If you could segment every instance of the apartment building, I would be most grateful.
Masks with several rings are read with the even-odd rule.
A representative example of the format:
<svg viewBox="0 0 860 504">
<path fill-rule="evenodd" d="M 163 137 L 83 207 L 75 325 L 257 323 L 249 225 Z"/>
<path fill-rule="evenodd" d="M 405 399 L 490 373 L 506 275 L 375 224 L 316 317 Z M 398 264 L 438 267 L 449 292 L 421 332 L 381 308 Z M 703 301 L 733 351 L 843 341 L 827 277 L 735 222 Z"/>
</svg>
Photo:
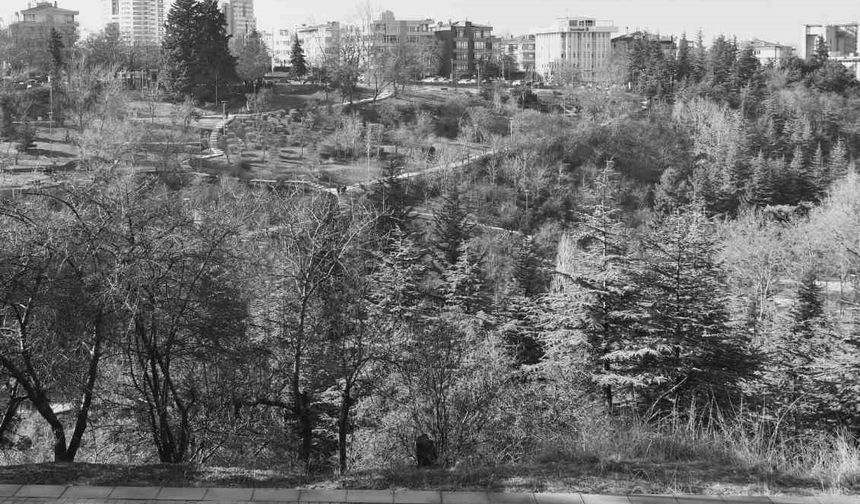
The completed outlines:
<svg viewBox="0 0 860 504">
<path fill-rule="evenodd" d="M 613 55 L 623 55 L 628 54 L 634 48 L 635 44 L 641 41 L 650 42 L 657 42 L 663 52 L 667 57 L 673 55 L 677 48 L 674 38 L 670 36 L 663 36 L 656 34 L 643 31 L 637 31 L 615 37 L 611 39 L 611 50 Z"/>
<path fill-rule="evenodd" d="M 434 28 L 434 32 L 438 49 L 438 74 L 455 79 L 466 77 L 480 76 L 485 65 L 494 59 L 494 46 L 498 40 L 492 34 L 493 26 L 475 24 L 469 21 L 458 22 L 438 23 Z"/>
<path fill-rule="evenodd" d="M 165 35 L 165 25 L 167 13 L 173 0 L 102 0 L 103 16 L 106 23 L 114 23 L 118 28 L 121 36 L 125 42 L 135 45 L 160 45 Z"/>
<path fill-rule="evenodd" d="M 593 80 L 601 70 L 608 66 L 612 54 L 611 35 L 619 30 L 609 21 L 600 21 L 593 18 L 581 17 L 567 17 L 557 19 L 555 23 L 535 33 L 535 66 L 537 73 L 548 80 L 557 72 L 571 70 L 576 71 L 582 80 Z"/>
<path fill-rule="evenodd" d="M 28 4 L 28 8 L 15 13 L 14 20 L 8 27 L 9 33 L 15 56 L 21 62 L 32 67 L 40 67 L 45 69 L 49 66 L 50 58 L 48 51 L 48 45 L 52 30 L 56 30 L 62 37 L 63 42 L 66 48 L 72 48 L 77 39 L 77 24 L 75 19 L 79 12 L 71 10 L 60 8 L 56 1 L 40 1 L 33 4 Z"/>
<path fill-rule="evenodd" d="M 322 24 L 310 26 L 302 25 L 295 30 L 295 35 L 299 40 L 302 46 L 306 61 L 309 67 L 322 67 L 326 61 L 332 58 L 337 58 L 340 45 L 341 33 L 341 26 L 339 22 L 334 21 Z"/>
<path fill-rule="evenodd" d="M 370 27 L 370 34 L 375 48 L 388 48 L 403 44 L 411 44 L 423 47 L 431 47 L 435 44 L 434 19 L 408 19 L 400 20 L 396 19 L 392 11 L 388 10 L 381 13 L 379 18 L 373 21 Z"/>
<path fill-rule="evenodd" d="M 514 37 L 508 37 L 500 39 L 499 48 L 499 58 L 502 75 L 508 78 L 511 73 L 526 73 L 534 71 L 535 67 L 535 34 L 530 34 Z"/>
<path fill-rule="evenodd" d="M 272 55 L 272 67 L 286 67 L 290 65 L 290 61 L 293 42 L 293 32 L 288 29 L 276 29 L 272 31 L 262 31 L 261 35 Z"/>
<path fill-rule="evenodd" d="M 256 29 L 256 19 L 254 13 L 254 5 L 253 0 L 229 0 L 221 4 L 221 9 L 225 16 L 227 24 L 227 34 L 235 38 L 241 38 L 246 36 Z"/>
</svg>

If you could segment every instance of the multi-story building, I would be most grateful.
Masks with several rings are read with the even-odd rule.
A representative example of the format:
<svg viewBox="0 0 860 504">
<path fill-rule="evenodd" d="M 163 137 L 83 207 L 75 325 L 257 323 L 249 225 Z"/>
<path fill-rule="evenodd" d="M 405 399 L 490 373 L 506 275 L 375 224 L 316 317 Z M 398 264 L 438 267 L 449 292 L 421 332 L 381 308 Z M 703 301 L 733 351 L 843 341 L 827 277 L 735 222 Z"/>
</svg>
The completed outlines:
<svg viewBox="0 0 860 504">
<path fill-rule="evenodd" d="M 293 32 L 287 29 L 276 29 L 272 31 L 265 31 L 261 32 L 262 37 L 270 51 L 272 55 L 272 66 L 273 70 L 277 67 L 286 67 L 290 65 L 290 61 L 293 42 Z"/>
<path fill-rule="evenodd" d="M 752 39 L 749 43 L 753 50 L 755 56 L 763 66 L 773 65 L 774 66 L 779 66 L 782 60 L 792 55 L 794 50 L 792 47 L 776 43 L 764 41 L 759 39 Z"/>
<path fill-rule="evenodd" d="M 302 46 L 306 61 L 309 67 L 322 67 L 326 62 L 338 57 L 338 52 L 340 47 L 341 31 L 341 27 L 339 22 L 334 21 L 323 24 L 310 26 L 303 25 L 296 28 L 295 35 L 299 40 Z"/>
<path fill-rule="evenodd" d="M 860 79 L 860 36 L 860 24 L 855 22 L 846 24 L 818 25 L 803 25 L 799 55 L 807 60 L 815 54 L 819 37 L 825 42 L 829 52 L 829 59 L 840 63 L 853 73 L 857 79 Z"/>
<path fill-rule="evenodd" d="M 396 20 L 392 11 L 388 10 L 381 13 L 378 19 L 372 21 L 370 29 L 374 47 L 379 48 L 388 48 L 403 44 L 412 44 L 423 47 L 433 46 L 436 40 L 434 32 L 434 20 L 426 19 Z"/>
<path fill-rule="evenodd" d="M 643 31 L 637 31 L 615 37 L 611 39 L 611 50 L 613 55 L 623 55 L 628 54 L 639 41 L 653 42 L 657 42 L 665 55 L 670 56 L 674 54 L 676 50 L 676 44 L 674 38 L 670 36 L 664 36 Z"/>
<path fill-rule="evenodd" d="M 856 56 L 859 52 L 858 47 L 858 23 L 824 25 L 820 24 L 803 24 L 799 56 L 807 60 L 815 54 L 818 38 L 822 38 L 829 50 L 830 56 L 835 58 Z"/>
<path fill-rule="evenodd" d="M 167 12 L 172 0 L 102 0 L 103 16 L 106 23 L 112 23 L 116 25 L 123 40 L 131 45 L 160 45 L 165 35 L 165 25 Z"/>
<path fill-rule="evenodd" d="M 492 62 L 496 40 L 492 34 L 493 26 L 485 25 L 478 25 L 468 21 L 460 22 L 439 23 L 433 28 L 438 46 L 438 74 L 444 76 L 449 76 L 453 79 L 476 76 L 480 77 L 486 64 Z"/>
<path fill-rule="evenodd" d="M 535 67 L 535 34 L 529 34 L 516 37 L 501 38 L 499 45 L 499 58 L 502 75 L 506 77 L 510 77 L 511 73 L 526 73 L 534 71 Z"/>
<path fill-rule="evenodd" d="M 230 0 L 222 3 L 221 7 L 226 19 L 227 25 L 227 34 L 235 38 L 242 38 L 246 36 L 256 29 L 256 20 L 254 14 L 254 5 L 253 0 Z"/>
<path fill-rule="evenodd" d="M 69 49 L 74 45 L 77 39 L 77 24 L 75 18 L 80 12 L 59 8 L 56 1 L 40 1 L 26 9 L 15 13 L 14 20 L 9 26 L 9 35 L 14 48 L 15 55 L 24 66 L 39 67 L 46 70 L 49 65 L 50 59 L 48 48 L 52 30 L 56 30 L 61 35 L 64 46 Z"/>
<path fill-rule="evenodd" d="M 610 21 L 600 21 L 593 18 L 581 17 L 565 17 L 557 20 L 552 26 L 539 30 L 535 34 L 535 67 L 537 72 L 546 79 L 563 70 L 574 70 L 582 80 L 593 80 L 599 72 L 608 66 L 612 54 L 611 35 L 618 30 Z"/>
</svg>

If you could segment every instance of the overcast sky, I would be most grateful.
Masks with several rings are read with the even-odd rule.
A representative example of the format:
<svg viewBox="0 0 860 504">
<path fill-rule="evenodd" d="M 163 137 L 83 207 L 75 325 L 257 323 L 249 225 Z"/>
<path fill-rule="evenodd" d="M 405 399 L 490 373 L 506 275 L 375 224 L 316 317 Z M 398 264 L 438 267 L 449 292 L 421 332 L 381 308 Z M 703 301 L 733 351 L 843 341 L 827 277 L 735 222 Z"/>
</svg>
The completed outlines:
<svg viewBox="0 0 860 504">
<path fill-rule="evenodd" d="M 373 11 L 392 10 L 397 18 L 431 18 L 444 21 L 461 19 L 492 24 L 495 34 L 526 33 L 535 28 L 550 24 L 554 18 L 568 15 L 592 17 L 613 21 L 621 33 L 638 29 L 678 35 L 685 30 L 691 40 L 701 28 L 707 41 L 717 34 L 735 35 L 742 41 L 753 37 L 794 45 L 798 44 L 803 23 L 842 23 L 860 19 L 860 1 L 856 0 L 466 0 L 369 0 Z M 330 20 L 348 21 L 356 19 L 361 5 L 368 5 L 367 0 L 254 0 L 259 29 L 291 28 L 297 24 L 322 22 Z M 80 11 L 80 26 L 89 30 L 98 30 L 102 24 L 100 0 L 57 0 L 59 6 Z M 9 22 L 13 11 L 26 8 L 28 0 L 0 0 L 0 12 Z"/>
</svg>

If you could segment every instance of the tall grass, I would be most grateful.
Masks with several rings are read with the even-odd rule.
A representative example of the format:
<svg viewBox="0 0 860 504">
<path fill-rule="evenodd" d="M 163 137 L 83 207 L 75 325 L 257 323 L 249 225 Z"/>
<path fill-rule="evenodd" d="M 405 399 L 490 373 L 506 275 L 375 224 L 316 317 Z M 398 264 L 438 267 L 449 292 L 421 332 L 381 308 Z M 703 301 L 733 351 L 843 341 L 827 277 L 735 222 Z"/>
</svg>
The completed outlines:
<svg viewBox="0 0 860 504">
<path fill-rule="evenodd" d="M 582 422 L 582 430 L 549 452 L 545 450 L 537 454 L 533 460 L 540 462 L 568 459 L 594 458 L 604 462 L 619 461 L 635 461 L 656 463 L 698 461 L 760 473 L 816 480 L 824 491 L 840 492 L 860 485 L 860 441 L 845 430 L 834 433 L 818 432 L 795 433 L 781 423 L 782 416 L 742 409 L 727 415 L 715 408 L 706 412 L 697 412 L 692 408 L 686 411 L 675 410 L 665 415 L 645 417 L 633 414 L 614 418 L 598 417 Z"/>
</svg>

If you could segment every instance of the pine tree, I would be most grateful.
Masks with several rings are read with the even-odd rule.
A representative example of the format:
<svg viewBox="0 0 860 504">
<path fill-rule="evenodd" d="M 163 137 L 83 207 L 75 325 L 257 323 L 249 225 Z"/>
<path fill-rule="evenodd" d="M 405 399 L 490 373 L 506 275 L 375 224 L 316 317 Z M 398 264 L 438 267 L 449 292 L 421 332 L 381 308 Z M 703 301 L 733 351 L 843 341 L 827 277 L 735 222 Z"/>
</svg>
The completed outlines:
<svg viewBox="0 0 860 504">
<path fill-rule="evenodd" d="M 637 286 L 632 280 L 634 265 L 628 247 L 629 240 L 625 227 L 620 220 L 619 210 L 614 206 L 614 189 L 617 176 L 609 163 L 593 183 L 589 203 L 585 204 L 580 224 L 575 232 L 563 239 L 559 246 L 558 273 L 562 274 L 553 293 L 549 297 L 549 319 L 545 324 L 548 330 L 543 343 L 555 364 L 560 362 L 569 365 L 578 359 L 579 347 L 584 347 L 592 381 L 599 385 L 606 409 L 611 412 L 615 406 L 626 402 L 629 379 L 615 363 L 624 364 L 625 351 L 633 344 L 640 313 L 636 308 Z"/>
<path fill-rule="evenodd" d="M 64 51 L 65 47 L 62 36 L 56 29 L 51 28 L 49 44 L 49 48 L 48 48 L 51 59 L 51 72 L 56 78 L 65 65 Z"/>
<path fill-rule="evenodd" d="M 369 201 L 379 213 L 376 228 L 381 236 L 385 236 L 395 229 L 406 231 L 414 216 L 414 207 L 409 203 L 408 187 L 407 182 L 401 177 L 403 169 L 395 162 L 390 162 L 385 165 L 382 178 L 374 184 L 368 197 Z"/>
<path fill-rule="evenodd" d="M 819 200 L 826 194 L 831 182 L 829 176 L 826 160 L 820 143 L 819 143 L 809 165 L 810 175 L 810 179 L 814 186 L 815 196 L 815 201 Z"/>
<path fill-rule="evenodd" d="M 844 140 L 840 138 L 831 150 L 829 157 L 828 170 L 828 174 L 831 181 L 839 180 L 847 175 L 849 168 L 849 164 L 847 150 Z"/>
<path fill-rule="evenodd" d="M 291 51 L 290 62 L 293 74 L 297 77 L 302 77 L 308 73 L 308 70 L 303 48 L 300 40 L 299 40 L 297 35 L 294 39 Z"/>
<path fill-rule="evenodd" d="M 434 215 L 434 226 L 432 232 L 431 241 L 439 253 L 441 261 L 449 265 L 457 264 L 462 252 L 462 246 L 471 236 L 474 224 L 469 221 L 467 211 L 461 199 L 459 192 L 455 189 L 445 195 L 442 206 Z"/>
<path fill-rule="evenodd" d="M 176 0 L 168 14 L 162 48 L 165 60 L 165 76 L 169 89 L 179 95 L 187 95 L 213 100 L 219 89 L 235 78 L 235 59 L 229 51 L 225 16 L 219 8 L 216 0 Z"/>
<path fill-rule="evenodd" d="M 630 361 L 629 375 L 634 378 L 645 404 L 661 409 L 671 409 L 673 405 L 687 407 L 693 402 L 702 405 L 712 401 L 724 405 L 739 394 L 740 385 L 755 369 L 757 361 L 744 334 L 731 325 L 727 303 L 728 298 L 721 267 L 716 258 L 716 239 L 699 204 L 659 221 L 645 240 L 645 262 L 643 274 L 639 281 L 644 287 L 642 299 L 647 318 L 635 346 L 618 355 Z"/>
<path fill-rule="evenodd" d="M 818 36 L 816 40 L 814 52 L 811 58 L 810 64 L 815 69 L 821 68 L 829 60 L 830 50 L 828 45 L 822 36 Z"/>
<path fill-rule="evenodd" d="M 690 44 L 686 37 L 686 33 L 683 32 L 678 44 L 678 52 L 676 57 L 675 72 L 675 81 L 679 83 L 683 82 L 691 76 L 693 71 L 692 67 L 690 51 Z"/>
<path fill-rule="evenodd" d="M 761 150 L 756 157 L 751 160 L 750 167 L 751 176 L 747 187 L 746 196 L 748 201 L 752 204 L 758 206 L 766 206 L 772 202 L 774 193 L 773 179 L 769 164 Z"/>
</svg>

